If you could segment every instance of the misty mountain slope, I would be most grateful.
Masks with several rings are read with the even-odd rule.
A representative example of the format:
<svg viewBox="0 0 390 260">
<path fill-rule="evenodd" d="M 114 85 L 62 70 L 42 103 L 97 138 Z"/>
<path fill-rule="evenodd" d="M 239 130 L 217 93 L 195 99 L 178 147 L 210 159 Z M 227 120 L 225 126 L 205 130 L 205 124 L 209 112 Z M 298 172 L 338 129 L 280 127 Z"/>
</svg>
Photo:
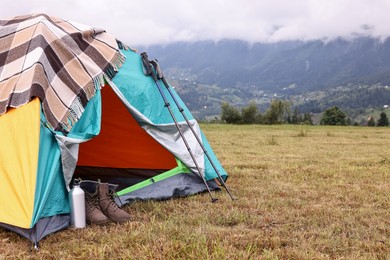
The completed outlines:
<svg viewBox="0 0 390 260">
<path fill-rule="evenodd" d="M 203 119 L 209 117 L 213 118 L 220 113 L 221 102 L 229 102 L 238 107 L 244 107 L 251 101 L 255 101 L 260 110 L 264 110 L 272 99 L 277 98 L 293 100 L 294 104 L 300 111 L 319 113 L 330 107 L 335 105 L 347 110 L 354 116 L 366 113 L 372 108 L 380 108 L 389 103 L 390 99 L 390 69 L 390 39 L 382 42 L 372 38 L 358 38 L 351 41 L 340 39 L 328 42 L 318 41 L 303 42 L 297 41 L 269 44 L 259 43 L 251 45 L 245 42 L 236 40 L 226 40 L 218 42 L 206 41 L 190 43 L 178 43 L 161 46 L 140 47 L 139 51 L 148 51 L 150 59 L 157 58 L 167 78 L 177 89 L 183 100 L 197 118 Z"/>
<path fill-rule="evenodd" d="M 255 44 L 251 46 L 248 43 L 236 40 L 226 40 L 216 43 L 209 41 L 190 43 L 177 43 L 166 46 L 151 46 L 146 49 L 150 56 L 157 57 L 165 70 L 176 68 L 184 69 L 195 76 L 200 83 L 212 85 L 216 84 L 222 87 L 236 87 L 253 85 L 261 89 L 278 91 L 289 87 L 290 91 L 296 93 L 348 84 L 374 84 L 378 83 L 390 84 L 390 39 L 382 43 L 373 38 L 359 38 L 352 41 L 339 39 L 326 43 L 321 41 L 303 42 L 286 42 L 271 44 Z"/>
<path fill-rule="evenodd" d="M 271 44 L 254 44 L 252 46 L 245 42 L 237 40 L 224 40 L 217 43 L 210 41 L 206 41 L 190 43 L 177 43 L 164 46 L 153 46 L 146 48 L 140 48 L 148 51 L 150 57 L 157 57 L 161 65 L 166 69 L 178 68 L 186 70 L 197 77 L 197 80 L 202 83 L 211 85 L 216 84 L 226 87 L 235 87 L 240 82 L 245 85 L 251 84 L 257 73 L 256 65 L 265 59 L 268 54 L 280 52 L 298 45 L 302 45 L 302 43 L 296 42 L 287 42 Z"/>
</svg>

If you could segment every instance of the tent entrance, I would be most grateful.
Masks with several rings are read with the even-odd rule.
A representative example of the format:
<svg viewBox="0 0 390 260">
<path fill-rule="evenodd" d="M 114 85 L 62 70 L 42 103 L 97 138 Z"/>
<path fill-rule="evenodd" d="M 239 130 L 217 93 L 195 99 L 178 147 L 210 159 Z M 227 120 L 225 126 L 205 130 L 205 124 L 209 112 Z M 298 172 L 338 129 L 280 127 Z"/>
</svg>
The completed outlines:
<svg viewBox="0 0 390 260">
<path fill-rule="evenodd" d="M 102 108 L 101 131 L 98 136 L 87 142 L 80 144 L 78 162 L 74 176 L 87 179 L 107 181 L 127 187 L 177 167 L 177 163 L 175 157 L 141 128 L 122 102 L 117 96 L 110 86 L 106 85 L 101 91 L 102 101 Z"/>
</svg>

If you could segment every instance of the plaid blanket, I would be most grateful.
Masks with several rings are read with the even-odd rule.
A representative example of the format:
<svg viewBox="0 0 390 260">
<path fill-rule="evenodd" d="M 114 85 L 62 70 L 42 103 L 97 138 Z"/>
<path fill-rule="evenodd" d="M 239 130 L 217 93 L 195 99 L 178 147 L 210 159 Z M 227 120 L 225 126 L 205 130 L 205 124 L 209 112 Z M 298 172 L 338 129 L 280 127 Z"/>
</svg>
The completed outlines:
<svg viewBox="0 0 390 260">
<path fill-rule="evenodd" d="M 67 134 L 81 116 L 87 103 L 104 84 L 105 77 L 112 78 L 125 60 L 117 46 L 124 47 L 114 37 L 102 30 L 42 14 L 22 16 L 0 21 L 0 115 L 4 114 L 8 107 L 19 107 L 29 102 L 35 97 L 40 97 L 43 111 L 50 126 L 56 131 L 60 131 Z"/>
</svg>

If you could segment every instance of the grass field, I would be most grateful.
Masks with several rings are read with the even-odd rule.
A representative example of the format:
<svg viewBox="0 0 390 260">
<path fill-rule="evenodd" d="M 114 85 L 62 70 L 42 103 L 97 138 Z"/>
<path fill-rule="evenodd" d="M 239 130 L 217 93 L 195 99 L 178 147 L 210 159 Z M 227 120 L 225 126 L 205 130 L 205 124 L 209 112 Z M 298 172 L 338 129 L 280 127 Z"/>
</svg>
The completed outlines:
<svg viewBox="0 0 390 260">
<path fill-rule="evenodd" d="M 209 195 L 205 194 L 161 202 L 138 202 L 126 207 L 133 217 L 134 221 L 121 225 L 91 226 L 81 230 L 69 229 L 49 236 L 40 241 L 40 251 L 31 251 L 31 242 L 11 232 L 0 229 L 0 259 L 18 258 L 55 259 L 237 259 L 390 259 L 390 128 L 302 126 L 248 126 L 202 125 L 204 131 L 221 162 L 229 174 L 227 185 L 239 199 L 232 202 L 224 190 L 214 194 L 220 201 L 211 204 Z"/>
</svg>

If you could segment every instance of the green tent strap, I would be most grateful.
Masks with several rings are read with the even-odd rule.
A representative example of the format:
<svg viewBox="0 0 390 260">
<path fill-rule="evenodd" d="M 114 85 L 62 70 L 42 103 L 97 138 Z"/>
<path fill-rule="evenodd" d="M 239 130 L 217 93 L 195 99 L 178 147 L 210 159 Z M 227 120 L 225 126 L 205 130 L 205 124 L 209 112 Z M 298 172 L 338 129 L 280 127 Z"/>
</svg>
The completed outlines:
<svg viewBox="0 0 390 260">
<path fill-rule="evenodd" d="M 191 172 L 180 160 L 176 159 L 177 164 L 178 166 L 170 170 L 153 177 L 136 184 L 122 190 L 116 193 L 118 197 L 126 194 L 151 185 L 154 183 L 161 181 L 178 174 L 183 173 L 191 173 Z"/>
</svg>

